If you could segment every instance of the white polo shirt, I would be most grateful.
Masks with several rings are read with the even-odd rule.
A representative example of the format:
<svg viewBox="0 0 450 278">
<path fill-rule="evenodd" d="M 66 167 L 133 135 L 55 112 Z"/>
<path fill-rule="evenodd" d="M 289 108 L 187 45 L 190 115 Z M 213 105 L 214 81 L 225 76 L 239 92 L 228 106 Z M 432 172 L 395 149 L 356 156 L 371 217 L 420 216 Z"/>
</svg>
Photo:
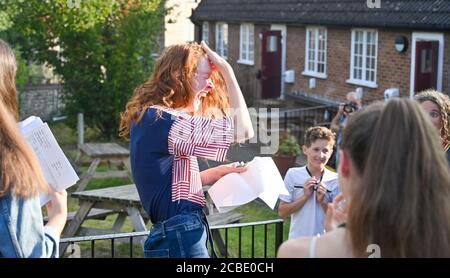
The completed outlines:
<svg viewBox="0 0 450 278">
<path fill-rule="evenodd" d="M 316 196 L 316 191 L 313 191 L 313 193 L 300 210 L 292 214 L 290 226 L 289 239 L 296 238 L 302 236 L 314 236 L 324 233 L 324 224 L 326 213 L 317 201 Z M 289 195 L 280 195 L 279 199 L 287 203 L 293 202 L 304 194 L 303 187 L 306 180 L 310 178 L 305 166 L 289 169 L 285 177 L 284 182 Z M 325 169 L 322 181 L 330 192 L 326 193 L 325 198 L 327 202 L 331 202 L 338 195 L 340 191 L 337 174 L 327 169 Z"/>
</svg>

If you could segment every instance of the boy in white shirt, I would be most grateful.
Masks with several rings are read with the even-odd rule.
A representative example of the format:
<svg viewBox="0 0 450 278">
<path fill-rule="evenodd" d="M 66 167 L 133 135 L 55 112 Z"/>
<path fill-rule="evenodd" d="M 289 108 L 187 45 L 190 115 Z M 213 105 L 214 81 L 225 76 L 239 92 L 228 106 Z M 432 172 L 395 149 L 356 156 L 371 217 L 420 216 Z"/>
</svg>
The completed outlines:
<svg viewBox="0 0 450 278">
<path fill-rule="evenodd" d="M 286 188 L 290 195 L 280 195 L 280 203 L 278 211 L 280 217 L 285 218 L 291 216 L 289 239 L 296 238 L 302 236 L 314 236 L 324 233 L 324 223 L 327 206 L 340 192 L 337 174 L 325 168 L 326 165 L 332 154 L 335 141 L 335 136 L 333 132 L 327 128 L 323 127 L 310 127 L 305 134 L 305 143 L 302 147 L 303 152 L 307 157 L 307 166 L 299 167 L 289 169 L 284 180 Z"/>
</svg>

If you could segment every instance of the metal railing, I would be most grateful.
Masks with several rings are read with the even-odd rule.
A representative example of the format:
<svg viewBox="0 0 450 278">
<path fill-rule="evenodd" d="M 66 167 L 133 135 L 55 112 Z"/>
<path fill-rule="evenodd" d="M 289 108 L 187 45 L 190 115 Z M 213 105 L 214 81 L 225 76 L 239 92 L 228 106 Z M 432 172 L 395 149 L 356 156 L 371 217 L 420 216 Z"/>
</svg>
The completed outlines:
<svg viewBox="0 0 450 278">
<path fill-rule="evenodd" d="M 221 243 L 216 242 L 218 238 L 213 236 L 215 240 L 215 248 L 218 255 L 226 258 L 231 257 L 242 258 L 247 257 L 252 258 L 259 257 L 268 258 L 272 253 L 275 258 L 277 250 L 283 241 L 283 225 L 284 221 L 280 219 L 274 220 L 210 226 L 211 231 L 217 235 L 220 235 Z M 100 257 L 105 257 L 108 252 L 108 257 L 114 258 L 117 254 L 121 257 L 142 257 L 142 239 L 146 238 L 149 231 L 113 234 L 65 238 L 60 239 L 60 244 L 66 243 L 70 244 L 64 256 L 71 258 L 88 257 L 89 253 L 91 258 L 97 257 L 96 246 L 104 250 L 100 252 Z M 103 242 L 95 244 L 100 241 L 109 241 L 109 244 Z M 243 242 L 244 236 L 249 241 Z M 262 235 L 263 241 L 258 238 Z"/>
<path fill-rule="evenodd" d="M 298 140 L 300 144 L 304 144 L 304 133 L 309 127 L 316 126 L 324 126 L 329 128 L 333 117 L 336 112 L 336 107 L 332 106 L 314 106 L 316 107 L 301 108 L 289 109 L 280 111 L 280 127 L 283 127 L 284 130 L 289 130 Z"/>
</svg>

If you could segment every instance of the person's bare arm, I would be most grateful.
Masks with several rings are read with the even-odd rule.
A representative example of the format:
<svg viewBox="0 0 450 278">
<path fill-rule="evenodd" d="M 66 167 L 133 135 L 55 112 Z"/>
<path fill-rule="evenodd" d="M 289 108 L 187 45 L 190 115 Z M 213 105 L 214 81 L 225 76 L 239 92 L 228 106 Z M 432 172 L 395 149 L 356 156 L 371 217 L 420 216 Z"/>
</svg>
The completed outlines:
<svg viewBox="0 0 450 278">
<path fill-rule="evenodd" d="M 239 167 L 237 162 L 233 163 L 232 163 L 211 168 L 205 170 L 201 172 L 200 173 L 201 181 L 203 186 L 207 185 L 211 185 L 213 184 L 221 178 L 226 175 L 232 173 L 241 173 L 246 171 L 248 169 L 245 167 Z"/>
<path fill-rule="evenodd" d="M 313 189 L 317 181 L 313 178 L 309 178 L 311 179 L 306 180 L 303 186 L 303 195 L 298 198 L 292 202 L 288 203 L 283 201 L 281 201 L 279 206 L 278 213 L 281 218 L 285 218 L 298 211 L 303 207 L 307 200 L 311 197 Z"/>
<path fill-rule="evenodd" d="M 304 195 L 290 203 L 285 202 L 280 200 L 280 204 L 278 209 L 278 213 L 281 218 L 286 218 L 290 216 L 292 214 L 298 211 L 303 207 L 307 200 L 307 199 Z"/>
<path fill-rule="evenodd" d="M 299 237 L 301 238 L 292 239 L 287 241 L 282 244 L 278 250 L 277 254 L 277 258 L 308 258 L 309 256 L 309 248 L 311 240 L 311 238 L 309 237 Z"/>
<path fill-rule="evenodd" d="M 232 68 L 228 62 L 213 51 L 202 41 L 201 45 L 210 60 L 221 74 L 225 80 L 230 100 L 230 105 L 232 109 L 231 114 L 233 117 L 235 129 L 235 142 L 242 142 L 253 137 L 254 136 L 254 132 L 251 120 L 246 103 Z"/>
</svg>

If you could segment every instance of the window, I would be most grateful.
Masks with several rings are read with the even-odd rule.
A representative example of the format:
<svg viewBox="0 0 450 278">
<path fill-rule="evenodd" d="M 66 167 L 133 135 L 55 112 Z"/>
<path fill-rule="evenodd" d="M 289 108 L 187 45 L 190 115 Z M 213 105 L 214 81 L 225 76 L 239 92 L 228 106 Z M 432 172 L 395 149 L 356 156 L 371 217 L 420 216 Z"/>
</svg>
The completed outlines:
<svg viewBox="0 0 450 278">
<path fill-rule="evenodd" d="M 239 61 L 237 62 L 241 63 L 253 65 L 254 63 L 254 26 L 251 24 L 242 24 L 240 27 L 240 52 Z"/>
<path fill-rule="evenodd" d="M 203 22 L 202 27 L 202 40 L 205 41 L 208 45 L 209 43 L 209 22 Z"/>
<path fill-rule="evenodd" d="M 352 30 L 351 64 L 350 79 L 346 82 L 375 88 L 377 87 L 376 80 L 377 54 L 378 38 L 377 31 L 369 30 L 358 30 Z"/>
<path fill-rule="evenodd" d="M 220 22 L 216 24 L 216 52 L 220 55 L 226 59 L 227 57 L 228 59 L 228 26 L 226 23 Z"/>
<path fill-rule="evenodd" d="M 432 49 L 422 49 L 421 52 L 421 72 L 422 74 L 427 73 L 431 73 L 432 71 Z"/>
<path fill-rule="evenodd" d="M 266 52 L 271 53 L 277 52 L 278 50 L 278 36 L 275 35 L 271 35 L 267 37 L 266 42 Z"/>
<path fill-rule="evenodd" d="M 312 28 L 306 28 L 306 37 L 305 60 L 305 69 L 303 74 L 317 77 L 322 78 L 326 78 L 326 66 L 327 36 L 327 32 L 326 28 L 316 27 Z"/>
</svg>

